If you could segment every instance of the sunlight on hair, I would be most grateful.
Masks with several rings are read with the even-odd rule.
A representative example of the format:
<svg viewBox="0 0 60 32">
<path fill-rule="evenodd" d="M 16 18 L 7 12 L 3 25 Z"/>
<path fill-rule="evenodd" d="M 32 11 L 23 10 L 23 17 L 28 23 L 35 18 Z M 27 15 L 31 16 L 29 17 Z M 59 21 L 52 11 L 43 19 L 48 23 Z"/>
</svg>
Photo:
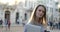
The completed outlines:
<svg viewBox="0 0 60 32">
<path fill-rule="evenodd" d="M 43 19 L 43 24 L 45 24 L 45 21 Z"/>
<path fill-rule="evenodd" d="M 34 13 L 34 11 L 33 11 L 29 20 L 27 23 L 28 25 L 30 23 L 33 17 Z"/>
<path fill-rule="evenodd" d="M 27 23 L 28 25 L 30 23 L 33 17 L 35 10 L 37 6 L 36 5 L 33 11 L 29 20 Z"/>
<path fill-rule="evenodd" d="M 46 24 L 46 22 L 44 18 L 43 19 L 43 24 Z"/>
<path fill-rule="evenodd" d="M 60 4 L 59 3 L 58 8 L 60 8 Z"/>
</svg>

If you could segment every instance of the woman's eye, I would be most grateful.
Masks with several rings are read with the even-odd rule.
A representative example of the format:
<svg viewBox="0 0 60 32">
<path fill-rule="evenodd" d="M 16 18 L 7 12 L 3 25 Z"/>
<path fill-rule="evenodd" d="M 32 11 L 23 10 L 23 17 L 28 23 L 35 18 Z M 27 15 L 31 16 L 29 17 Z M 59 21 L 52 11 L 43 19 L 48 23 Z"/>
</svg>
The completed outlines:
<svg viewBox="0 0 60 32">
<path fill-rule="evenodd" d="M 41 11 L 40 9 L 39 11 Z"/>
</svg>

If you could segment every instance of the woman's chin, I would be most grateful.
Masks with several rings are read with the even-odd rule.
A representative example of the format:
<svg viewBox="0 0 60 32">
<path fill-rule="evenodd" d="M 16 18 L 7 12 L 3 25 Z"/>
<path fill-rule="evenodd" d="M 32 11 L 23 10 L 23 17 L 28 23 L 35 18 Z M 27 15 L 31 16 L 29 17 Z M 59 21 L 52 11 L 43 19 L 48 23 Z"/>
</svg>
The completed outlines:
<svg viewBox="0 0 60 32">
<path fill-rule="evenodd" d="M 37 16 L 38 18 L 42 18 L 42 16 Z"/>
<path fill-rule="evenodd" d="M 41 18 L 42 18 L 42 16 L 38 17 Z"/>
</svg>

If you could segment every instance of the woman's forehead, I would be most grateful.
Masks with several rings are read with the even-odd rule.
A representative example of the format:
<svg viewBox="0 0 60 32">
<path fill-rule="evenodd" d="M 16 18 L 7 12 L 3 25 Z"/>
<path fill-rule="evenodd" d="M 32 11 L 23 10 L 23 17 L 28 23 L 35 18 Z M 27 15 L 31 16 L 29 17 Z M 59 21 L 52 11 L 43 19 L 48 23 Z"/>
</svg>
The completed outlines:
<svg viewBox="0 0 60 32">
<path fill-rule="evenodd" d="M 44 7 L 40 6 L 36 9 L 41 10 L 45 11 L 43 10 L 45 10 Z"/>
</svg>

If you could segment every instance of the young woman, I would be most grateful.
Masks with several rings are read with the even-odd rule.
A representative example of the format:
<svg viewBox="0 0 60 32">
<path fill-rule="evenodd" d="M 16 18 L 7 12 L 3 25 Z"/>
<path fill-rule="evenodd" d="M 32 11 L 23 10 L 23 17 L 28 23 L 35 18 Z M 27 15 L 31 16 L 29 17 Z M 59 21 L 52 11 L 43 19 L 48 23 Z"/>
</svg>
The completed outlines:
<svg viewBox="0 0 60 32">
<path fill-rule="evenodd" d="M 31 24 L 32 25 L 40 26 L 42 30 L 40 31 L 43 32 L 44 32 L 44 28 L 46 25 L 46 9 L 44 5 L 40 5 L 36 6 L 32 13 L 31 17 L 25 27 L 25 31 L 23 32 L 28 32 L 26 31 L 27 29 L 27 25 Z"/>
</svg>

